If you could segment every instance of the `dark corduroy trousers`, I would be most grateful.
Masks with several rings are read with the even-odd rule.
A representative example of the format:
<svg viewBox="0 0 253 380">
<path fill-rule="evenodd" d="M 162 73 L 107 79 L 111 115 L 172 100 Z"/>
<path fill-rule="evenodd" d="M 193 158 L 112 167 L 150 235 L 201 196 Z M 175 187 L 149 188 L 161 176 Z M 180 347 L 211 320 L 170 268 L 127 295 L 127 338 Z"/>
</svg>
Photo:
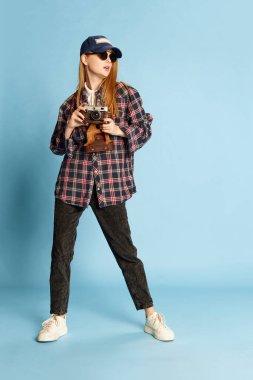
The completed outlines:
<svg viewBox="0 0 253 380">
<path fill-rule="evenodd" d="M 95 185 L 94 185 L 90 205 L 96 217 L 104 235 L 117 262 L 123 274 L 130 294 L 134 303 L 136 310 L 143 309 L 154 305 L 150 294 L 148 286 L 143 263 L 137 256 L 137 250 L 132 241 L 125 202 L 115 205 L 99 208 Z M 77 228 L 80 217 L 85 209 L 74 205 L 68 204 L 55 197 L 53 246 L 52 247 L 51 256 L 50 291 L 50 314 L 66 314 L 68 306 L 70 287 L 70 274 L 71 270 L 70 265 L 74 255 L 74 247 L 77 235 Z"/>
</svg>

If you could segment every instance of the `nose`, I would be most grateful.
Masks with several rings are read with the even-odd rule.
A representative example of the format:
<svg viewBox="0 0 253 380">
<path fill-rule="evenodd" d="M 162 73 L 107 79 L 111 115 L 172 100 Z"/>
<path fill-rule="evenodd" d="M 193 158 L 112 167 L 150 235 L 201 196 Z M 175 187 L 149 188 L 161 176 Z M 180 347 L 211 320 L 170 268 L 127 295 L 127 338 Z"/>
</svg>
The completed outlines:
<svg viewBox="0 0 253 380">
<path fill-rule="evenodd" d="M 111 52 L 107 52 L 107 57 L 106 59 L 107 63 L 109 60 L 111 63 L 111 59 L 110 56 Z"/>
</svg>

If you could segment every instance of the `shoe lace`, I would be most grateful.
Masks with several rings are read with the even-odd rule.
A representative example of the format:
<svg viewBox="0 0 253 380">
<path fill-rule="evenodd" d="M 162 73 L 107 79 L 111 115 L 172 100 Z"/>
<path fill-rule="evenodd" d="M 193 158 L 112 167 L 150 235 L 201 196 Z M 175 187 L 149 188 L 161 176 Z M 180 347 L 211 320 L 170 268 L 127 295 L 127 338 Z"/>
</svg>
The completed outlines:
<svg viewBox="0 0 253 380">
<path fill-rule="evenodd" d="M 166 321 L 164 315 L 162 313 L 158 313 L 158 317 L 163 325 L 166 326 Z"/>
<path fill-rule="evenodd" d="M 53 324 L 56 324 L 58 327 L 59 323 L 59 322 L 56 316 L 57 315 L 53 315 L 53 316 L 44 321 L 42 324 L 44 330 L 48 330 Z"/>
<path fill-rule="evenodd" d="M 157 313 L 157 315 L 153 323 L 154 324 L 156 323 L 157 325 L 157 319 L 160 322 L 158 326 L 158 330 L 162 329 L 160 328 L 164 328 L 168 329 L 168 326 L 166 325 L 166 321 L 164 316 L 163 313 L 159 313 L 161 312 Z"/>
</svg>

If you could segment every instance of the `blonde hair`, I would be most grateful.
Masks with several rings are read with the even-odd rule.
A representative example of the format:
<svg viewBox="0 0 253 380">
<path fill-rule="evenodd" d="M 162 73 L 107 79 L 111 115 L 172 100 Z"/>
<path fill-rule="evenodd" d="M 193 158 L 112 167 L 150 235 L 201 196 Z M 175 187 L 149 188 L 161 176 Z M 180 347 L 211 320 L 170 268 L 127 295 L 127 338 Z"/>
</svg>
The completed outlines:
<svg viewBox="0 0 253 380">
<path fill-rule="evenodd" d="M 104 105 L 108 107 L 108 111 L 114 116 L 118 116 L 118 109 L 116 101 L 116 85 L 117 81 L 118 65 L 118 59 L 112 63 L 112 67 L 109 75 L 103 80 L 101 84 L 102 88 L 102 96 L 104 103 Z M 82 61 L 80 56 L 79 69 L 79 81 L 77 86 L 76 99 L 76 106 L 77 108 L 80 104 L 81 92 L 83 87 L 86 80 L 86 68 Z M 126 85 L 123 81 L 122 83 Z"/>
</svg>

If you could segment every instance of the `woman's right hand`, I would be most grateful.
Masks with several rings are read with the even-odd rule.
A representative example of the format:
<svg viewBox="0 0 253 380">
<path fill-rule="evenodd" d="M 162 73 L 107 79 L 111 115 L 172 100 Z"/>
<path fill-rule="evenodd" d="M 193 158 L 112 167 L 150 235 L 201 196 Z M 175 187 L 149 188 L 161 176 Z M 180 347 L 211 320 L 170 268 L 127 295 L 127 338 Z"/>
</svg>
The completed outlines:
<svg viewBox="0 0 253 380">
<path fill-rule="evenodd" d="M 83 124 L 84 114 L 80 111 L 85 111 L 86 107 L 87 107 L 87 103 L 82 103 L 72 114 L 67 124 L 65 133 L 65 137 L 66 139 L 69 138 L 72 132 L 76 127 L 85 125 Z"/>
</svg>

